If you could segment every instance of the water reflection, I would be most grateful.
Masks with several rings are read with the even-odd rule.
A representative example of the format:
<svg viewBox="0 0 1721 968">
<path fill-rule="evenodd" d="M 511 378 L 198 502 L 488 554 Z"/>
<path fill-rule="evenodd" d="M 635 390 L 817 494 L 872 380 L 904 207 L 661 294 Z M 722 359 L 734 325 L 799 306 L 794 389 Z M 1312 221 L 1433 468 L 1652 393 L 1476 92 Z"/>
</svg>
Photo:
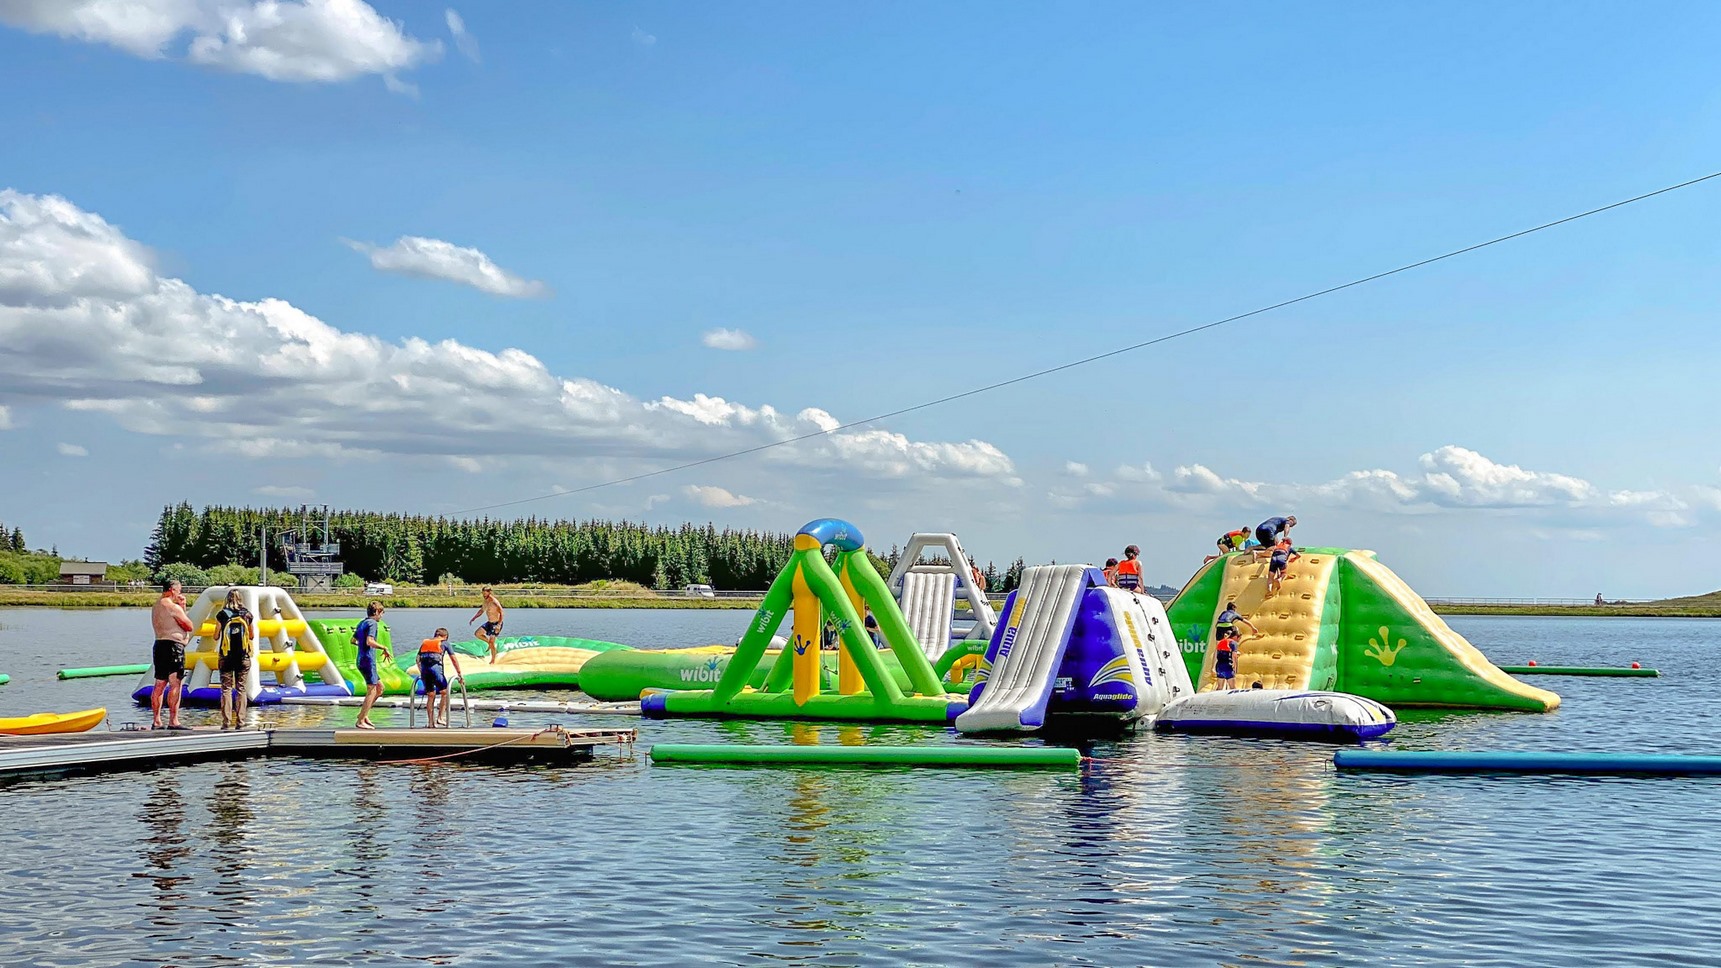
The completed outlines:
<svg viewBox="0 0 1721 968">
<path fill-rule="evenodd" d="M 142 841 L 141 859 L 145 869 L 135 872 L 133 876 L 149 880 L 155 895 L 150 923 L 163 928 L 178 927 L 180 919 L 172 916 L 190 897 L 187 887 L 193 879 L 193 872 L 181 868 L 194 852 L 187 828 L 187 802 L 180 789 L 179 771 L 159 770 L 153 773 L 148 792 L 136 816 L 140 826 L 148 832 Z"/>
</svg>

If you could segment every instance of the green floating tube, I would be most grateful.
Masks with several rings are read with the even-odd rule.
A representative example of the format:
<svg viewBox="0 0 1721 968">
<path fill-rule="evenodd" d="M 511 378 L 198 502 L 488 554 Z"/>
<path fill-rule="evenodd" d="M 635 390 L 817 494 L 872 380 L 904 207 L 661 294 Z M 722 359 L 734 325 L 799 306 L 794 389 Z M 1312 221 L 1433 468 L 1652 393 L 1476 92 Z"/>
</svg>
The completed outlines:
<svg viewBox="0 0 1721 968">
<path fill-rule="evenodd" d="M 1500 666 L 1501 670 L 1512 675 L 1553 675 L 1603 677 L 1659 677 L 1659 671 L 1654 669 L 1622 667 L 1588 667 L 1538 666 Z"/>
<path fill-rule="evenodd" d="M 144 674 L 151 667 L 147 664 L 133 664 L 95 667 L 62 669 L 56 673 L 57 679 L 62 680 Z"/>
<path fill-rule="evenodd" d="M 1080 751 L 1072 748 L 1048 747 L 935 746 L 815 746 L 769 745 L 657 744 L 648 752 L 652 761 L 664 763 L 884 765 L 901 765 L 943 767 L 1075 767 L 1081 763 Z"/>
<path fill-rule="evenodd" d="M 1358 749 L 1341 749 L 1334 754 L 1334 766 L 1343 770 L 1403 773 L 1482 774 L 1642 775 L 1721 775 L 1721 756 L 1708 755 L 1550 752 L 1407 752 Z"/>
</svg>

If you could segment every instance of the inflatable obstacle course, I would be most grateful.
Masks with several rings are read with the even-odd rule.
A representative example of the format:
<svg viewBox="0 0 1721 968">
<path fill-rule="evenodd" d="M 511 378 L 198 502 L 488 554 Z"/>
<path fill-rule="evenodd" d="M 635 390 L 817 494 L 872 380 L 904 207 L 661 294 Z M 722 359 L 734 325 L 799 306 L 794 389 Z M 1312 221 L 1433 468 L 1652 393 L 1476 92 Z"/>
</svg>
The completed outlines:
<svg viewBox="0 0 1721 968">
<path fill-rule="evenodd" d="M 978 666 L 968 709 L 956 717 L 955 726 L 963 732 L 1025 731 L 1039 729 L 1052 717 L 1123 724 L 1151 715 L 1176 698 L 1192 694 L 1185 665 L 1178 660 L 1175 638 L 1162 608 L 1155 599 L 1107 586 L 1102 571 L 1089 565 L 1045 565 L 1026 568 L 1019 588 L 1006 599 L 1003 616 Z"/>
<path fill-rule="evenodd" d="M 894 597 L 867 557 L 861 532 L 848 522 L 822 518 L 805 525 L 796 536 L 791 557 L 772 584 L 730 660 L 712 689 L 655 693 L 642 698 L 642 711 L 649 716 L 724 716 L 948 722 L 965 704 L 948 698 L 936 672 L 907 625 Z M 887 671 L 863 625 L 861 607 L 870 607 L 886 643 L 910 684 L 906 690 Z M 758 688 L 747 685 L 785 619 L 790 618 L 791 637 Z M 838 667 L 835 693 L 826 688 L 821 651 L 827 627 L 834 633 Z M 835 566 L 824 561 L 824 547 L 836 548 Z"/>
<path fill-rule="evenodd" d="M 594 656 L 613 650 L 630 650 L 627 646 L 609 642 L 562 636 L 505 636 L 497 639 L 497 657 L 491 662 L 488 645 L 475 639 L 449 643 L 449 647 L 457 653 L 468 691 L 540 687 L 579 688 L 582 667 Z M 358 619 L 317 620 L 307 623 L 356 692 L 364 691 L 356 662 L 356 647 L 352 642 Z M 416 648 L 394 649 L 388 625 L 384 622 L 378 640 L 395 651 L 394 663 L 379 662 L 378 671 L 385 695 L 402 695 L 423 691 L 416 678 Z"/>
<path fill-rule="evenodd" d="M 246 687 L 250 704 L 272 704 L 287 696 L 347 696 L 352 692 L 337 661 L 332 661 L 321 640 L 286 589 L 260 586 L 234 586 L 245 608 L 253 615 Z M 182 676 L 183 701 L 193 705 L 218 706 L 220 699 L 220 683 L 214 659 L 218 646 L 214 618 L 224 606 L 229 589 L 226 585 L 207 588 L 186 611 L 196 632 L 186 649 L 186 664 Z M 132 699 L 140 704 L 147 704 L 154 684 L 153 671 L 146 665 Z"/>
<path fill-rule="evenodd" d="M 1559 705 L 1559 696 L 1515 680 L 1497 667 L 1431 610 L 1415 592 L 1370 552 L 1335 548 L 1301 548 L 1276 595 L 1266 595 L 1267 563 L 1246 552 L 1228 554 L 1202 566 L 1167 611 L 1181 641 L 1190 676 L 1202 691 L 1218 687 L 1213 675 L 1212 641 L 1215 618 L 1230 600 L 1261 635 L 1243 635 L 1235 662 L 1236 686 L 1302 690 L 1340 690 L 1390 705 L 1549 711 Z"/>
<path fill-rule="evenodd" d="M 983 644 L 991 638 L 996 618 L 983 588 L 976 588 L 972 579 L 973 565 L 954 533 L 914 533 L 888 577 L 888 584 L 915 638 L 928 658 L 936 660 L 963 639 Z M 953 632 L 957 600 L 967 603 L 973 624 L 962 636 Z M 931 561 L 922 562 L 920 557 L 929 551 L 935 556 Z"/>
</svg>

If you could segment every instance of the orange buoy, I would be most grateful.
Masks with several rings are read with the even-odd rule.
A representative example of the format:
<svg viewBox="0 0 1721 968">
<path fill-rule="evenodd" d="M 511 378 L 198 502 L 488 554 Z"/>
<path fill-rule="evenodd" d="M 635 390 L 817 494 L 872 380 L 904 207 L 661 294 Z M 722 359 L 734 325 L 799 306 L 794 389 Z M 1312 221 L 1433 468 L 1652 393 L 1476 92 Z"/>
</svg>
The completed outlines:
<svg viewBox="0 0 1721 968">
<path fill-rule="evenodd" d="M 1529 660 L 1527 664 L 1529 666 L 1536 666 L 1537 662 L 1534 660 Z"/>
<path fill-rule="evenodd" d="M 1641 668 L 1640 663 L 1635 661 L 1631 663 L 1630 668 L 1637 669 Z"/>
</svg>

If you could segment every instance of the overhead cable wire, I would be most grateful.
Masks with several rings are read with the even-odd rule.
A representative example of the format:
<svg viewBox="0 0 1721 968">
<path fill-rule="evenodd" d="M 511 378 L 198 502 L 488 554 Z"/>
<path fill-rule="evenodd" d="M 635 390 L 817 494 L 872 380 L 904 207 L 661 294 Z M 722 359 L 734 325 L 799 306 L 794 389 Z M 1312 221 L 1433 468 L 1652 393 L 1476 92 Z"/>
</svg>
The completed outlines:
<svg viewBox="0 0 1721 968">
<path fill-rule="evenodd" d="M 680 472 L 830 435 L 1005 388 L 1179 339 L 1427 266 L 1719 178 L 1721 170 L 1504 235 L 1248 311 L 1117 348 L 1111 350 L 831 427 L 718 455 L 624 477 L 518 499 L 449 512 L 450 516 L 470 514 L 588 492 Z"/>
</svg>

